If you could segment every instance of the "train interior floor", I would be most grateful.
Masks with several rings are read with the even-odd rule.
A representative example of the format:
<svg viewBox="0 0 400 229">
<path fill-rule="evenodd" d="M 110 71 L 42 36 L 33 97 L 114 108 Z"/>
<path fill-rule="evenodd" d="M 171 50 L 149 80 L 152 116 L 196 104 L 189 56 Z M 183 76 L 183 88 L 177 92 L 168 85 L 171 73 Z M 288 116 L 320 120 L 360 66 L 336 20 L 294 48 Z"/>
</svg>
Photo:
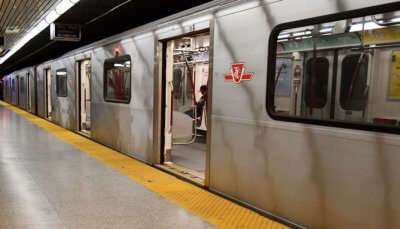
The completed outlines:
<svg viewBox="0 0 400 229">
<path fill-rule="evenodd" d="M 175 177 L 62 128 L 13 106 L 0 102 L 0 228 L 16 229 L 27 228 L 31 229 L 86 228 L 193 228 L 288 228 L 239 205 L 211 193 L 201 188 L 183 181 Z"/>
<path fill-rule="evenodd" d="M 200 173 L 204 174 L 205 170 L 206 150 L 207 145 L 203 143 L 196 142 L 191 144 L 185 145 L 178 145 L 174 146 L 172 153 L 172 161 L 178 165 Z"/>
</svg>

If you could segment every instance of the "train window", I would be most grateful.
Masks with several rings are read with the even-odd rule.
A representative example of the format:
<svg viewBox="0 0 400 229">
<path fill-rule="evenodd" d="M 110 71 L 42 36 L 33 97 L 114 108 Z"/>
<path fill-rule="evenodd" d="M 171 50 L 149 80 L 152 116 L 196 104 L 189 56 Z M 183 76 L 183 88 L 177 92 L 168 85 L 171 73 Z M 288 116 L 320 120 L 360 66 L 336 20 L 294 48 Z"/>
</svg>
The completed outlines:
<svg viewBox="0 0 400 229">
<path fill-rule="evenodd" d="M 400 11 L 387 11 L 393 8 L 388 5 L 353 11 L 350 13 L 333 15 L 282 24 L 275 27 L 271 33 L 268 64 L 267 110 L 269 115 L 276 120 L 308 123 L 312 124 L 388 132 L 393 133 L 400 133 L 400 49 Z M 285 86 L 286 92 L 278 86 L 283 80 L 282 75 L 283 69 L 286 69 L 284 78 L 288 80 L 288 86 Z"/>
<path fill-rule="evenodd" d="M 341 76 L 340 103 L 343 109 L 350 110 L 361 111 L 365 109 L 367 101 L 368 87 L 367 83 L 368 75 L 368 61 L 369 59 L 367 55 L 359 54 L 349 55 L 344 58 L 342 63 Z"/>
<path fill-rule="evenodd" d="M 107 59 L 104 64 L 104 97 L 105 101 L 109 102 L 124 103 L 129 103 L 131 98 L 131 59 L 129 55 L 117 57 L 111 59 Z"/>
<path fill-rule="evenodd" d="M 58 97 L 67 97 L 68 93 L 67 78 L 67 70 L 65 69 L 60 69 L 56 71 L 56 93 Z"/>
</svg>

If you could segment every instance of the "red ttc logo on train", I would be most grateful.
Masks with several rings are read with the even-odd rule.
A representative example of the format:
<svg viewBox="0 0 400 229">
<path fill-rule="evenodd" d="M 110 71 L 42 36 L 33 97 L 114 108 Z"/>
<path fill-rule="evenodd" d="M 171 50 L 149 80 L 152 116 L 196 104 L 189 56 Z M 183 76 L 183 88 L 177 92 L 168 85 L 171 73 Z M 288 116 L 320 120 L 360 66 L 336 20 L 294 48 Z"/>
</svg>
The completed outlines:
<svg viewBox="0 0 400 229">
<path fill-rule="evenodd" d="M 232 81 L 236 83 L 239 83 L 244 80 L 251 80 L 253 76 L 253 74 L 251 73 L 245 73 L 245 64 L 243 63 L 236 63 L 231 65 L 231 74 L 228 74 L 224 76 L 226 81 Z"/>
</svg>

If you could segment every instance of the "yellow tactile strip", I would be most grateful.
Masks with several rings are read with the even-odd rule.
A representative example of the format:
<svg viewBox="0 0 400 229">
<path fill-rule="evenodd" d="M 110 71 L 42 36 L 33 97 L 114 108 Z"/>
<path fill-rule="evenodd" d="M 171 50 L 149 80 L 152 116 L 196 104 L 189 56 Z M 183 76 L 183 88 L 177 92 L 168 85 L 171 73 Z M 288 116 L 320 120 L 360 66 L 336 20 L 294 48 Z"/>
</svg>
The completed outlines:
<svg viewBox="0 0 400 229">
<path fill-rule="evenodd" d="M 220 197 L 194 185 L 183 181 L 175 177 L 143 163 L 135 160 L 118 152 L 97 143 L 65 129 L 4 102 L 0 102 L 1 105 L 13 111 L 64 141 L 72 145 L 81 151 L 93 157 L 125 175 L 149 189 L 181 207 L 183 207 L 204 220 L 220 228 L 249 228 L 254 229 L 263 228 L 272 229 L 289 228 L 239 205 Z"/>
</svg>

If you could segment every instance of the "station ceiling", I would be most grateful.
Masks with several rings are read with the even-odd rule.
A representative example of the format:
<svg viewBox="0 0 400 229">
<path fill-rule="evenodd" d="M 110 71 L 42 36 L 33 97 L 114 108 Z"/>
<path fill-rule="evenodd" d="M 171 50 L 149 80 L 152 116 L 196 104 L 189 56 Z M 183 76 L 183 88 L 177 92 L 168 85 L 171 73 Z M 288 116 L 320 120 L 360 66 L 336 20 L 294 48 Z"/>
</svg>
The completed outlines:
<svg viewBox="0 0 400 229">
<path fill-rule="evenodd" d="M 128 30 L 179 12 L 211 1 L 212 0 L 102 0 L 81 0 L 64 14 L 56 20 L 57 23 L 74 24 L 80 24 L 82 27 L 82 38 L 80 42 L 56 42 L 50 41 L 50 27 L 46 28 L 0 66 L 0 76 L 4 75 L 21 68 L 38 64 L 47 60 L 55 58 L 69 51 L 115 34 Z M 6 42 L 14 42 L 19 39 L 22 34 L 57 2 L 57 0 L 0 0 L 0 36 L 6 36 Z"/>
<path fill-rule="evenodd" d="M 56 4 L 58 0 L 13 0 L 15 1 L 7 0 L 0 0 L 0 35 L 4 36 L 6 40 L 6 45 L 11 46 L 41 18 L 46 14 L 46 12 Z"/>
</svg>

